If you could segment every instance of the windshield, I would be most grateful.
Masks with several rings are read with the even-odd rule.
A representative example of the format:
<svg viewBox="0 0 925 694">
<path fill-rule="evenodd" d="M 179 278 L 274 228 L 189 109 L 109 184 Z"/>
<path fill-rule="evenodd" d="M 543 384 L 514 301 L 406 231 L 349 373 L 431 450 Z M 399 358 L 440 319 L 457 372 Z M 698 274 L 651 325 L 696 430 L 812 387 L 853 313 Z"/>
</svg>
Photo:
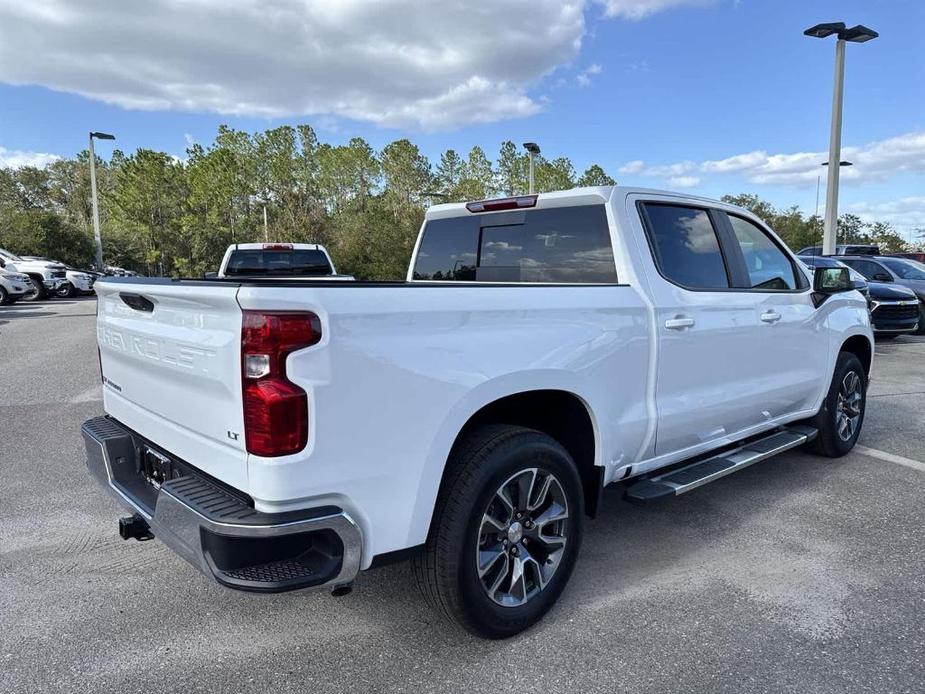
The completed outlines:
<svg viewBox="0 0 925 694">
<path fill-rule="evenodd" d="M 891 259 L 881 258 L 880 261 L 902 279 L 911 280 L 925 280 L 925 265 L 916 261 L 905 259 Z"/>
<path fill-rule="evenodd" d="M 331 266 L 324 252 L 317 250 L 286 250 L 254 249 L 252 250 L 237 250 L 233 251 L 225 271 L 225 276 L 253 276 L 260 275 L 283 276 L 325 276 L 333 274 Z"/>
<path fill-rule="evenodd" d="M 14 261 L 21 261 L 21 258 L 9 252 L 4 249 L 0 249 L 0 256 L 2 256 L 9 260 Z"/>
</svg>

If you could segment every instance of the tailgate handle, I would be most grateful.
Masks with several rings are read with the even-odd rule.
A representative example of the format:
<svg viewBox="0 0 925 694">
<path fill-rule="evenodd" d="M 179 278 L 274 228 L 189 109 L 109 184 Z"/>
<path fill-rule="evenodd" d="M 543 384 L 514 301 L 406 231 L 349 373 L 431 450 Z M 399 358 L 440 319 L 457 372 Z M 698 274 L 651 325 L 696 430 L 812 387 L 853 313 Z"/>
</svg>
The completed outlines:
<svg viewBox="0 0 925 694">
<path fill-rule="evenodd" d="M 119 296 L 123 302 L 134 310 L 146 312 L 153 312 L 154 308 L 154 304 L 150 299 L 138 294 L 120 292 Z"/>
</svg>

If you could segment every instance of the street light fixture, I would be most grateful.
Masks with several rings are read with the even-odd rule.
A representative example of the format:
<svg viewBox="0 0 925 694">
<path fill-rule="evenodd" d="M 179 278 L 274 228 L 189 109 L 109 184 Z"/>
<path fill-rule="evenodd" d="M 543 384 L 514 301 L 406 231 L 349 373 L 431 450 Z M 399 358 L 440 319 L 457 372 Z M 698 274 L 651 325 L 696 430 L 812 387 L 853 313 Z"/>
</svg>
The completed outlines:
<svg viewBox="0 0 925 694">
<path fill-rule="evenodd" d="M 107 140 L 115 140 L 115 136 L 107 133 L 90 131 L 89 136 L 89 143 L 90 165 L 91 189 L 92 210 L 94 234 L 96 250 L 95 259 L 98 271 L 103 272 L 104 270 L 100 229 L 95 163 L 94 139 Z"/>
<path fill-rule="evenodd" d="M 523 147 L 528 151 L 529 165 L 529 189 L 528 194 L 534 194 L 535 190 L 534 179 L 534 156 L 540 154 L 540 148 L 536 143 L 530 142 L 524 142 Z"/>
<path fill-rule="evenodd" d="M 833 34 L 837 36 L 832 115 L 829 149 L 829 166 L 827 180 L 827 192 L 823 239 L 823 255 L 834 255 L 836 243 L 838 192 L 840 166 L 834 166 L 835 162 L 840 162 L 844 73 L 845 43 L 850 42 L 862 43 L 878 37 L 877 32 L 862 25 L 847 28 L 843 22 L 818 24 L 804 31 L 804 35 L 817 38 L 827 38 Z"/>
</svg>

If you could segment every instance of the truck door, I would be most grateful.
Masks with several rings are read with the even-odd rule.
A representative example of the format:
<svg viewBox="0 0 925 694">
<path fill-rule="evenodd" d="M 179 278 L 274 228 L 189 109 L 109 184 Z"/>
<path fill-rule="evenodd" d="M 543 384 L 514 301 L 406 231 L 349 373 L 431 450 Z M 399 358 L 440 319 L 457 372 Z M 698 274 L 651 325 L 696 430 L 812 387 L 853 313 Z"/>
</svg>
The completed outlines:
<svg viewBox="0 0 925 694">
<path fill-rule="evenodd" d="M 825 312 L 817 310 L 812 301 L 810 284 L 803 272 L 768 231 L 754 221 L 731 212 L 719 212 L 718 219 L 729 231 L 730 255 L 738 257 L 734 265 L 740 268 L 735 278 L 736 292 L 753 298 L 757 324 L 753 331 L 751 352 L 755 358 L 752 366 L 763 402 L 762 409 L 774 418 L 813 408 L 827 381 L 828 333 L 824 326 Z"/>
<path fill-rule="evenodd" d="M 686 201 L 673 202 L 670 197 L 636 202 L 636 210 L 630 210 L 630 219 L 641 219 L 643 236 L 650 252 L 641 254 L 654 304 L 658 353 L 655 395 L 657 424 L 654 455 L 661 456 L 714 443 L 750 427 L 764 423 L 768 416 L 764 391 L 769 388 L 770 370 L 757 370 L 756 333 L 759 322 L 754 295 L 734 290 L 732 261 L 720 240 L 722 219 L 718 210 Z"/>
</svg>

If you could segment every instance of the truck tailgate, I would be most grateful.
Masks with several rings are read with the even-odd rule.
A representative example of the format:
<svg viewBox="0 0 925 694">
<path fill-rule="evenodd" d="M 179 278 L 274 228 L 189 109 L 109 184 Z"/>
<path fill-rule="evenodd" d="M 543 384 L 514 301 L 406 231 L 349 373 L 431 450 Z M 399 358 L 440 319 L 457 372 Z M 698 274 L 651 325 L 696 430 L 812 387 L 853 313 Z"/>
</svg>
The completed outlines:
<svg viewBox="0 0 925 694">
<path fill-rule="evenodd" d="M 103 379 L 104 406 L 107 413 L 160 447 L 237 489 L 247 489 L 247 458 L 243 430 L 240 341 L 242 314 L 236 299 L 238 288 L 235 284 L 212 285 L 192 283 L 179 284 L 157 279 L 97 283 L 98 309 L 97 333 Z"/>
</svg>

